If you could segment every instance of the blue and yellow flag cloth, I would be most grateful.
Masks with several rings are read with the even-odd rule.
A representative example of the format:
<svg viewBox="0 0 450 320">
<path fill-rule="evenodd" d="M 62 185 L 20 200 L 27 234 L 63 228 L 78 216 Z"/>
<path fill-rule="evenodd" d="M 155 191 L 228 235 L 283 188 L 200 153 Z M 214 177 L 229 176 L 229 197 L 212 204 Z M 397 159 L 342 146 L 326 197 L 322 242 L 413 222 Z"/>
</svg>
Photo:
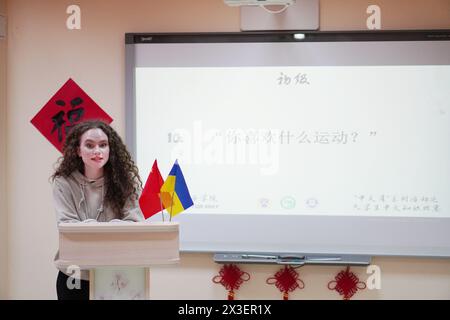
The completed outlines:
<svg viewBox="0 0 450 320">
<path fill-rule="evenodd" d="M 162 186 L 160 190 L 161 199 L 164 206 L 171 216 L 171 217 L 176 215 L 185 210 L 193 205 L 193 202 L 191 197 L 182 172 L 177 160 L 176 160 L 167 178 Z"/>
</svg>

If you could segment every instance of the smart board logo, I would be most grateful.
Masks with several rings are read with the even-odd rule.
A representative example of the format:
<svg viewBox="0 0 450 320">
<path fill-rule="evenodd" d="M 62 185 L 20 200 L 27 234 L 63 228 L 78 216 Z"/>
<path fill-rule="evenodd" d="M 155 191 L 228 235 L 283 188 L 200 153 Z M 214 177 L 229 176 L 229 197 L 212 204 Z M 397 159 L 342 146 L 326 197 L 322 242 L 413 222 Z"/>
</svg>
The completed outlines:
<svg viewBox="0 0 450 320">
<path fill-rule="evenodd" d="M 202 121 L 194 121 L 192 129 L 179 128 L 167 133 L 168 144 L 171 149 L 171 157 L 173 161 L 177 159 L 185 164 L 218 165 L 228 165 L 255 166 L 259 167 L 260 175 L 273 175 L 278 173 L 279 168 L 280 144 L 276 137 L 280 137 L 280 130 L 272 129 L 244 129 L 234 128 L 218 129 L 214 128 L 204 129 Z"/>
</svg>

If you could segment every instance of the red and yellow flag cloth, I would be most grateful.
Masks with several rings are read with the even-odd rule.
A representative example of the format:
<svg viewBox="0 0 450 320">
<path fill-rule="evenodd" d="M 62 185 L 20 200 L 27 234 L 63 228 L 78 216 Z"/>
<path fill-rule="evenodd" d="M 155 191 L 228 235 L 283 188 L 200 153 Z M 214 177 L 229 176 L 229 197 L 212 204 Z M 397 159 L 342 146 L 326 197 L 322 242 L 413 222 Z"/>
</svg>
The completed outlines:
<svg viewBox="0 0 450 320">
<path fill-rule="evenodd" d="M 160 191 L 162 186 L 164 182 L 160 172 L 157 165 L 157 160 L 155 160 L 141 195 L 139 199 L 139 204 L 142 212 L 145 218 L 146 219 L 163 210 L 163 205 L 160 196 Z"/>
<path fill-rule="evenodd" d="M 171 217 L 175 216 L 193 205 L 193 202 L 191 197 L 182 172 L 177 160 L 176 160 L 166 180 L 162 186 L 160 190 L 161 194 L 161 199 L 164 206 L 169 213 Z"/>
</svg>

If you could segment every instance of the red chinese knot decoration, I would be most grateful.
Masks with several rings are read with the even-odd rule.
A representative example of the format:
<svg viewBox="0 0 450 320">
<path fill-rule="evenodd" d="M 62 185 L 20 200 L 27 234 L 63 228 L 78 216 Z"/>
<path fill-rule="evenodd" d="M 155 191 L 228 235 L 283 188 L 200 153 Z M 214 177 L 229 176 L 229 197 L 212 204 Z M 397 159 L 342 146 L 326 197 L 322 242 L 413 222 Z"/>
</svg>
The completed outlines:
<svg viewBox="0 0 450 320">
<path fill-rule="evenodd" d="M 215 283 L 219 283 L 223 285 L 228 291 L 228 300 L 234 300 L 234 291 L 239 289 L 240 285 L 245 281 L 249 281 L 250 277 L 249 273 L 240 270 L 240 268 L 233 264 L 224 265 L 219 272 L 219 275 L 217 275 L 211 280 Z"/>
<path fill-rule="evenodd" d="M 283 294 L 283 300 L 288 300 L 289 296 L 289 292 L 291 292 L 298 288 L 302 290 L 305 286 L 303 280 L 299 279 L 299 275 L 297 271 L 293 267 L 289 266 L 285 266 L 285 267 L 279 270 L 274 276 L 267 279 L 266 282 L 268 284 L 274 284 Z"/>
<path fill-rule="evenodd" d="M 112 122 L 112 118 L 104 111 L 70 78 L 50 99 L 32 119 L 31 123 L 61 152 L 67 134 L 73 126 L 82 121 L 87 120 L 100 120 L 108 124 Z"/>
<path fill-rule="evenodd" d="M 345 271 L 343 270 L 339 272 L 336 276 L 334 281 L 330 281 L 328 284 L 328 288 L 331 290 L 335 290 L 341 295 L 343 295 L 343 300 L 349 300 L 357 291 L 359 289 L 361 290 L 366 288 L 366 284 L 364 282 L 360 281 L 358 277 L 354 273 L 350 271 L 350 267 L 347 267 Z"/>
</svg>

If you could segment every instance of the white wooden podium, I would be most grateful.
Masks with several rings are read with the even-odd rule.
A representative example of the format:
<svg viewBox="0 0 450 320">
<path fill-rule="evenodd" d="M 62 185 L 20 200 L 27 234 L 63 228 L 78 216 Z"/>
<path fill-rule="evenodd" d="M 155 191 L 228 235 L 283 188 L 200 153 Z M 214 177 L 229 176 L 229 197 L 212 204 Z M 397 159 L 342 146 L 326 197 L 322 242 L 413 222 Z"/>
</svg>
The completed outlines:
<svg viewBox="0 0 450 320">
<path fill-rule="evenodd" d="M 54 262 L 58 268 L 66 268 L 70 266 L 77 266 L 82 270 L 89 270 L 90 288 L 90 299 L 150 299 L 150 265 L 175 264 L 179 262 L 179 222 L 95 222 L 93 223 L 62 223 L 58 225 L 59 233 L 59 259 Z"/>
</svg>

